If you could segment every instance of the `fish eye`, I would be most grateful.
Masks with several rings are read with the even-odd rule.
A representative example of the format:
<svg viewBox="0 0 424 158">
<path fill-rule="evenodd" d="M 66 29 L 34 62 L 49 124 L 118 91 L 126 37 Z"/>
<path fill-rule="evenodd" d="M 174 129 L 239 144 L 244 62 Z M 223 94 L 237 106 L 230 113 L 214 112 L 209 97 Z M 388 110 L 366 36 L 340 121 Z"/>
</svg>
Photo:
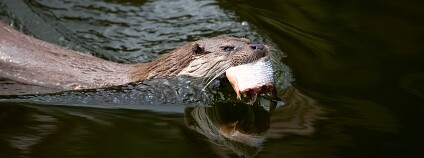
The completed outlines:
<svg viewBox="0 0 424 158">
<path fill-rule="evenodd" d="M 224 46 L 222 49 L 227 52 L 230 52 L 234 50 L 234 47 L 232 46 Z"/>
</svg>

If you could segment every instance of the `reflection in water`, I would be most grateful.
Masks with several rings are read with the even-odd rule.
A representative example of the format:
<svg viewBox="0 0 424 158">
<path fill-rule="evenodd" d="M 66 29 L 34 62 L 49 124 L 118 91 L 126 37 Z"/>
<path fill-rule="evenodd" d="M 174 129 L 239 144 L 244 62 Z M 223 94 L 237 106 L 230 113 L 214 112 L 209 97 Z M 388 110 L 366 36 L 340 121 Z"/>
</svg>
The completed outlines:
<svg viewBox="0 0 424 158">
<path fill-rule="evenodd" d="M 264 133 L 269 129 L 270 117 L 270 112 L 259 106 L 252 106 L 244 104 L 237 104 L 223 103 L 221 104 L 217 104 L 211 107 L 205 107 L 187 108 L 185 114 L 185 119 L 187 126 L 205 136 L 213 143 L 227 147 L 236 153 L 241 156 L 250 157 L 254 156 L 262 148 L 262 144 L 265 139 Z"/>
<path fill-rule="evenodd" d="M 306 136 L 311 134 L 315 131 L 314 122 L 318 119 L 322 119 L 323 110 L 317 106 L 317 102 L 313 99 L 303 94 L 297 89 L 291 87 L 281 93 L 287 101 L 283 106 L 277 106 L 277 102 L 263 99 L 260 103 L 252 106 L 243 104 L 229 103 L 224 103 L 216 104 L 211 107 L 190 107 L 185 109 L 185 121 L 187 126 L 192 129 L 205 136 L 211 142 L 220 146 L 227 147 L 240 156 L 247 157 L 253 157 L 263 148 L 263 144 L 266 139 L 278 139 L 289 134 L 302 135 Z"/>
</svg>

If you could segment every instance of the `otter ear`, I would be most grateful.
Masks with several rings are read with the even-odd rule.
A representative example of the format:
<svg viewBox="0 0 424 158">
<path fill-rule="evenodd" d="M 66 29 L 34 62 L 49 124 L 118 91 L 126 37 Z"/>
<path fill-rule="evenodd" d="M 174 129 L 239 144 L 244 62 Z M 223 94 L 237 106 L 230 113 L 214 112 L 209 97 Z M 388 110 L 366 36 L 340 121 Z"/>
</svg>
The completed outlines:
<svg viewBox="0 0 424 158">
<path fill-rule="evenodd" d="M 199 44 L 196 43 L 192 45 L 192 51 L 196 54 L 206 54 L 203 46 L 202 48 Z"/>
</svg>

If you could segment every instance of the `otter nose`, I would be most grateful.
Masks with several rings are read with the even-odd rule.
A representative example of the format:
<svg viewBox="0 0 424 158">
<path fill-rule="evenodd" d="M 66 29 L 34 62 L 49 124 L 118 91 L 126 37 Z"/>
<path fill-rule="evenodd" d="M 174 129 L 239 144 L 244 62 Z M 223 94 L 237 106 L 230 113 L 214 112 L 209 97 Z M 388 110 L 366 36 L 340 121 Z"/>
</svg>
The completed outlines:
<svg viewBox="0 0 424 158">
<path fill-rule="evenodd" d="M 252 44 L 250 47 L 255 50 L 263 50 L 265 47 L 265 45 L 261 44 Z"/>
</svg>

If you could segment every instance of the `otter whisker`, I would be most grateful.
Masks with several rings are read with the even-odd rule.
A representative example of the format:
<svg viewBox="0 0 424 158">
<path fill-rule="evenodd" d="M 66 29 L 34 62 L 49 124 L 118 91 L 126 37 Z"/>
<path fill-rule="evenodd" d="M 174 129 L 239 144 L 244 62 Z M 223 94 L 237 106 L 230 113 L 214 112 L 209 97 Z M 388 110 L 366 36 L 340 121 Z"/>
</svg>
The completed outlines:
<svg viewBox="0 0 424 158">
<path fill-rule="evenodd" d="M 205 81 L 209 82 L 210 81 L 217 77 L 216 75 L 218 74 L 220 77 L 220 71 L 222 75 L 222 71 L 226 71 L 230 66 L 229 64 L 222 60 L 218 60 L 210 69 L 206 69 L 206 71 L 207 71 L 205 76 L 206 76 L 204 80 Z"/>
<path fill-rule="evenodd" d="M 213 65 L 211 69 L 206 69 L 206 71 L 207 71 L 205 76 L 208 76 L 203 80 L 206 81 L 207 81 L 216 76 L 213 75 L 217 73 L 215 72 L 220 72 L 223 67 L 220 66 L 223 64 L 220 64 L 224 61 L 220 60 L 218 61 Z"/>
<path fill-rule="evenodd" d="M 225 70 L 229 68 L 229 66 L 227 66 L 225 61 L 222 59 L 221 59 L 217 61 L 216 62 L 215 64 L 211 66 L 211 69 L 206 69 L 208 78 L 209 76 L 213 76 L 215 74 L 217 74 L 215 73 L 223 70 L 221 69 L 225 69 Z"/>
<path fill-rule="evenodd" d="M 201 90 L 204 91 L 211 82 L 226 72 L 226 70 L 230 67 L 227 68 L 220 72 L 208 81 L 204 88 Z"/>
</svg>

